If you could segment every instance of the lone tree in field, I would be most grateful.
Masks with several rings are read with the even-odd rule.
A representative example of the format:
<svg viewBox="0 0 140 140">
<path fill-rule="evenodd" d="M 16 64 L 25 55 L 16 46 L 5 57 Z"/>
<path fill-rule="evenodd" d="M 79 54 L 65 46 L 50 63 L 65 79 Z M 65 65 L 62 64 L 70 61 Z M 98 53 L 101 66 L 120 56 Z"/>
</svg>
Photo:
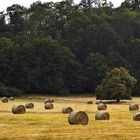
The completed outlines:
<svg viewBox="0 0 140 140">
<path fill-rule="evenodd" d="M 133 88 L 137 81 L 134 77 L 130 75 L 129 71 L 122 67 L 118 68 L 115 68 L 113 69 L 109 72 L 107 72 L 105 78 L 103 79 L 101 84 L 97 86 L 96 91 L 96 97 L 97 99 L 106 100 L 116 100 L 118 102 L 123 99 L 131 99 L 132 88 Z"/>
</svg>

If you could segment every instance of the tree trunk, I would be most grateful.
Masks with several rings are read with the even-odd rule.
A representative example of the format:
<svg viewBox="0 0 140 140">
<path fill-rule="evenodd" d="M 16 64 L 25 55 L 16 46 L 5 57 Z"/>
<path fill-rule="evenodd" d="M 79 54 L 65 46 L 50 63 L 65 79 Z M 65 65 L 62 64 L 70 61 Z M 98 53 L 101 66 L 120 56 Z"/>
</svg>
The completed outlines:
<svg viewBox="0 0 140 140">
<path fill-rule="evenodd" d="M 120 99 L 117 99 L 116 102 L 120 102 Z"/>
</svg>

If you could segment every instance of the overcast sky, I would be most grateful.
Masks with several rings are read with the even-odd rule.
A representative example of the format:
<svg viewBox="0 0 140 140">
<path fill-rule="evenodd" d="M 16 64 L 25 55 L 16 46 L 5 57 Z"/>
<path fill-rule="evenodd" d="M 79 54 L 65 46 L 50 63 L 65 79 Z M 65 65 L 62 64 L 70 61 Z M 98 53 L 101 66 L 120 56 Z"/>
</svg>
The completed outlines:
<svg viewBox="0 0 140 140">
<path fill-rule="evenodd" d="M 2 11 L 6 10 L 7 7 L 12 5 L 13 4 L 19 4 L 28 8 L 30 5 L 31 4 L 36 1 L 38 0 L 0 0 L 0 11 Z M 110 1 L 114 4 L 115 7 L 121 6 L 119 5 L 125 0 L 107 0 Z M 52 2 L 60 1 L 62 0 L 39 0 L 43 2 L 47 2 L 54 1 Z M 81 1 L 79 0 L 74 0 L 75 3 L 79 3 Z"/>
</svg>

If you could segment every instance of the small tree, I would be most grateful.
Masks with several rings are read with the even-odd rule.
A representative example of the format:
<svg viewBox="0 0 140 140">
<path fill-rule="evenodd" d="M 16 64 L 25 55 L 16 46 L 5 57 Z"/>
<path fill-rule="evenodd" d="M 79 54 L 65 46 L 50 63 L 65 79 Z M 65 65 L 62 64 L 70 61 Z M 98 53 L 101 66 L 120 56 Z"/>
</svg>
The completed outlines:
<svg viewBox="0 0 140 140">
<path fill-rule="evenodd" d="M 113 69 L 109 72 L 107 72 L 105 78 L 103 79 L 101 84 L 97 86 L 96 91 L 96 98 L 99 99 L 104 100 L 102 99 L 107 100 L 114 100 L 114 99 L 118 102 L 123 99 L 131 99 L 132 88 L 133 88 L 137 81 L 134 77 L 130 75 L 129 71 L 122 67 L 118 68 L 115 68 Z"/>
</svg>

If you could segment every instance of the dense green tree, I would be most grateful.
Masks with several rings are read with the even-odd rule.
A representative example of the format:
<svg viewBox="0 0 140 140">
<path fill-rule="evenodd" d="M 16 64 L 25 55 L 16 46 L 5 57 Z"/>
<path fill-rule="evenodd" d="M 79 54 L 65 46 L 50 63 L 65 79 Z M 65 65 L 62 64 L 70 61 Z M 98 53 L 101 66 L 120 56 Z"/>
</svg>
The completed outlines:
<svg viewBox="0 0 140 140">
<path fill-rule="evenodd" d="M 0 36 L 1 34 L 1 33 L 5 31 L 5 24 L 6 26 L 5 20 L 5 16 L 4 11 L 2 12 L 0 12 Z"/>
<path fill-rule="evenodd" d="M 74 54 L 75 54 L 79 61 L 85 62 L 84 61 L 90 52 L 94 52 L 94 49 L 97 43 L 96 40 L 95 36 L 96 31 L 96 27 L 93 25 L 91 23 L 90 19 L 83 13 L 79 11 L 75 13 L 73 13 L 74 15 L 68 20 L 67 25 L 67 29 L 65 33 L 65 40 L 64 45 L 70 48 Z"/>
<path fill-rule="evenodd" d="M 131 71 L 132 71 L 134 76 L 138 79 L 138 81 L 136 85 L 136 87 L 133 94 L 136 95 L 140 95 L 139 87 L 140 83 L 140 64 L 139 66 L 140 62 L 140 39 L 133 39 L 135 40 L 130 40 L 130 41 L 126 49 L 126 57 L 131 64 L 132 66 Z"/>
<path fill-rule="evenodd" d="M 43 92 L 59 92 L 64 86 L 64 76 L 63 74 L 66 67 L 66 64 L 72 59 L 73 55 L 69 49 L 62 46 L 55 40 L 54 41 L 51 37 L 47 37 L 45 38 L 41 38 L 35 39 L 30 43 L 25 43 L 25 44 L 22 48 L 18 50 L 16 55 L 18 58 L 16 62 L 15 61 L 16 67 L 16 76 L 19 77 L 19 75 L 23 75 L 22 76 L 18 82 L 17 80 L 17 84 L 19 83 L 20 88 L 23 87 L 26 91 Z"/>
<path fill-rule="evenodd" d="M 129 8 L 131 8 L 135 10 L 138 10 L 140 7 L 140 0 L 125 0 L 124 4 Z"/>
<path fill-rule="evenodd" d="M 93 92 L 94 94 L 96 86 L 100 83 L 105 74 L 108 69 L 108 67 L 105 56 L 100 54 L 101 53 L 90 53 L 88 57 L 86 58 L 85 62 L 85 66 L 86 76 L 88 77 L 87 84 L 87 91 L 89 92 Z"/>
<path fill-rule="evenodd" d="M 93 6 L 94 0 L 81 0 L 80 4 L 79 5 L 85 13 L 86 14 L 90 14 L 91 11 Z"/>
<path fill-rule="evenodd" d="M 115 100 L 119 101 L 125 99 L 131 99 L 132 88 L 133 88 L 137 81 L 134 77 L 130 75 L 129 71 L 125 69 L 123 67 L 117 68 L 112 69 L 109 73 L 108 71 L 105 77 L 101 83 L 96 89 L 96 95 L 97 99 L 110 100 Z"/>
<path fill-rule="evenodd" d="M 132 67 L 132 66 L 129 61 L 121 56 L 118 52 L 114 51 L 115 52 L 112 51 L 108 53 L 106 57 L 107 61 L 108 64 L 110 68 L 119 67 L 123 66 L 124 67 L 128 69 L 131 69 Z"/>
<path fill-rule="evenodd" d="M 119 34 L 124 41 L 125 43 L 129 40 L 134 37 L 135 32 L 135 28 L 134 24 L 135 24 L 134 22 L 137 15 L 137 12 L 133 11 L 130 11 L 132 10 L 125 8 L 123 8 L 118 11 L 120 12 L 115 13 L 113 16 L 113 26 Z"/>
<path fill-rule="evenodd" d="M 23 31 L 25 27 L 26 21 L 26 17 L 27 19 L 26 14 L 26 8 L 17 4 L 15 4 L 7 8 L 7 13 L 9 17 L 9 22 L 11 30 L 14 34 L 18 34 L 16 33 Z"/>
<path fill-rule="evenodd" d="M 86 87 L 87 76 L 85 75 L 85 71 L 84 66 L 80 63 L 76 61 L 76 59 L 71 60 L 73 59 L 70 60 L 72 61 L 69 61 L 64 73 L 65 79 L 64 77 L 66 87 L 68 88 L 71 93 L 76 93 L 78 94 L 83 92 L 87 92 Z"/>
<path fill-rule="evenodd" d="M 14 55 L 14 48 L 13 50 L 14 46 L 14 42 L 10 41 L 12 40 L 7 38 L 3 37 L 1 38 L 0 39 L 0 76 L 1 82 L 3 82 L 7 84 L 9 83 L 9 76 L 12 71 L 13 71 L 14 67 L 12 61 L 13 63 Z"/>
<path fill-rule="evenodd" d="M 0 12 L 0 81 L 7 86 L 18 88 L 28 92 L 38 92 L 64 94 L 90 92 L 94 92 L 96 87 L 101 81 L 107 71 L 117 67 L 123 67 L 130 70 L 131 73 L 135 76 L 138 81 L 133 91 L 133 95 L 140 95 L 140 91 L 139 84 L 140 86 L 139 56 L 140 46 L 139 48 L 140 40 L 140 16 L 138 0 L 131 0 L 128 2 L 124 2 L 120 7 L 112 9 L 112 4 L 107 2 L 106 0 L 83 0 L 78 4 L 74 4 L 73 0 L 65 0 L 58 2 L 47 2 L 43 3 L 39 1 L 32 3 L 30 7 L 26 8 L 23 6 L 15 4 L 8 7 L 6 12 Z M 3 91 L 6 89 L 2 87 Z"/>
</svg>

